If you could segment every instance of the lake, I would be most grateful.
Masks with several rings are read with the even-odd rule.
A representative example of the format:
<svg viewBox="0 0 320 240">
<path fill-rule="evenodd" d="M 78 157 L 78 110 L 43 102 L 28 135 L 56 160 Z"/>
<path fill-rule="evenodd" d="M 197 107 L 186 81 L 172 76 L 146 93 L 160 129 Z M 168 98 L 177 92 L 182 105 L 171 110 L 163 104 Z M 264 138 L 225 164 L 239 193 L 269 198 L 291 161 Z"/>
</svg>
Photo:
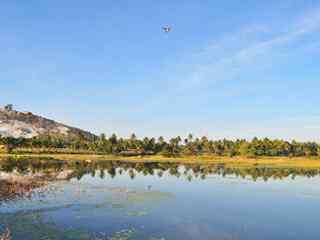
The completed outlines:
<svg viewBox="0 0 320 240">
<path fill-rule="evenodd" d="M 104 239 L 115 240 L 176 240 L 185 239 L 200 240 L 273 239 L 285 240 L 302 239 L 320 239 L 319 221 L 320 203 L 319 169 L 274 169 L 263 167 L 255 168 L 227 169 L 222 165 L 199 165 L 195 164 L 183 165 L 171 163 L 137 163 L 109 161 L 103 162 L 70 162 L 26 159 L 20 160 L 8 159 L 0 163 L 0 232 L 4 232 L 6 228 L 10 229 L 12 239 L 34 240 L 43 239 L 87 239 L 100 240 Z"/>
</svg>

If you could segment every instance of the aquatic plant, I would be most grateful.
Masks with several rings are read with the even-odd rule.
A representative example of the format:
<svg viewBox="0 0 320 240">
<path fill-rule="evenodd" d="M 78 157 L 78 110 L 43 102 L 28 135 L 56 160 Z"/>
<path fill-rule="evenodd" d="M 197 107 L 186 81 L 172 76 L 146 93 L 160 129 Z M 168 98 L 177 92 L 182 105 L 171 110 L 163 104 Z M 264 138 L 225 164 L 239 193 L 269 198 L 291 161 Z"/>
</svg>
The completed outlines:
<svg viewBox="0 0 320 240">
<path fill-rule="evenodd" d="M 128 216 L 136 217 L 140 217 L 148 215 L 149 213 L 149 212 L 145 210 L 143 211 L 130 211 L 126 214 L 128 214 Z"/>
<path fill-rule="evenodd" d="M 129 229 L 126 229 L 119 231 L 115 233 L 110 237 L 108 237 L 108 240 L 129 240 L 136 232 L 137 231 L 133 228 Z"/>
<path fill-rule="evenodd" d="M 1 220 L 7 223 L 12 233 L 12 237 L 6 233 L 6 234 L 14 239 L 25 239 L 24 236 L 27 235 L 29 239 L 35 239 L 68 240 L 89 240 L 93 237 L 88 233 L 77 229 L 69 228 L 65 228 L 58 226 L 53 222 L 45 219 L 44 215 L 47 211 L 51 211 L 51 209 L 47 210 L 24 211 L 20 211 L 16 213 L 9 213 L 1 215 Z M 8 240 L 8 238 L 0 238 L 0 240 Z"/>
</svg>

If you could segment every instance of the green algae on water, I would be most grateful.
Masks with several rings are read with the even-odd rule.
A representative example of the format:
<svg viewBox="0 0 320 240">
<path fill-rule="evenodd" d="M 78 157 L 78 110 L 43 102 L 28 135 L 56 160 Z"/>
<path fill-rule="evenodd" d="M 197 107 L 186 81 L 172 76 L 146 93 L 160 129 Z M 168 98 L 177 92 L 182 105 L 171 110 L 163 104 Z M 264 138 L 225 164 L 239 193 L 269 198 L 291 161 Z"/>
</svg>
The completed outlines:
<svg viewBox="0 0 320 240">
<path fill-rule="evenodd" d="M 140 217 L 148 215 L 150 213 L 147 211 L 130 211 L 126 214 L 128 214 L 128 216 L 136 217 Z"/>
<path fill-rule="evenodd" d="M 108 240 L 128 240 L 132 238 L 136 232 L 137 231 L 133 228 L 129 229 L 125 229 L 115 233 L 110 237 L 108 237 Z"/>
</svg>

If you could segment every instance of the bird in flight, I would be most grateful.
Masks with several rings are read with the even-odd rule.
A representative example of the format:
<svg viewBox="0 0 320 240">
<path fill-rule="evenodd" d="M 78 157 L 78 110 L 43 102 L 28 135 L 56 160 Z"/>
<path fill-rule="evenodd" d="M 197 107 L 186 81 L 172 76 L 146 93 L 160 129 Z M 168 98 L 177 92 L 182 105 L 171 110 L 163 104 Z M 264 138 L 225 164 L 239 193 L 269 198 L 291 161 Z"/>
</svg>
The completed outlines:
<svg viewBox="0 0 320 240">
<path fill-rule="evenodd" d="M 161 29 L 163 29 L 165 33 L 169 33 L 171 30 L 171 26 L 165 26 Z"/>
</svg>

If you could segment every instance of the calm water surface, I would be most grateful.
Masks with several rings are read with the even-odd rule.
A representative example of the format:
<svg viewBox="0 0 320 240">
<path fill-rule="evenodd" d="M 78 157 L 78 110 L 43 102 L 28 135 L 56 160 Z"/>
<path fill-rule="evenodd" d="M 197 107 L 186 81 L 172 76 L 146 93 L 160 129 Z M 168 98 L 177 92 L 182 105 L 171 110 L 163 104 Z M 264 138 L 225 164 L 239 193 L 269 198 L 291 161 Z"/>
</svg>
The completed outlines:
<svg viewBox="0 0 320 240">
<path fill-rule="evenodd" d="M 116 162 L 77 164 L 34 162 L 29 160 L 24 163 L 11 161 L 0 164 L 0 182 L 12 176 L 40 179 L 46 183 L 43 187 L 33 189 L 32 195 L 2 193 L 0 200 L 0 231 L 9 226 L 13 239 L 33 240 L 38 239 L 112 239 L 141 240 L 188 239 L 201 240 L 270 239 L 320 239 L 319 219 L 320 209 L 320 181 L 317 170 L 263 169 L 225 169 L 221 166 L 207 166 L 167 164 L 121 164 Z"/>
</svg>

